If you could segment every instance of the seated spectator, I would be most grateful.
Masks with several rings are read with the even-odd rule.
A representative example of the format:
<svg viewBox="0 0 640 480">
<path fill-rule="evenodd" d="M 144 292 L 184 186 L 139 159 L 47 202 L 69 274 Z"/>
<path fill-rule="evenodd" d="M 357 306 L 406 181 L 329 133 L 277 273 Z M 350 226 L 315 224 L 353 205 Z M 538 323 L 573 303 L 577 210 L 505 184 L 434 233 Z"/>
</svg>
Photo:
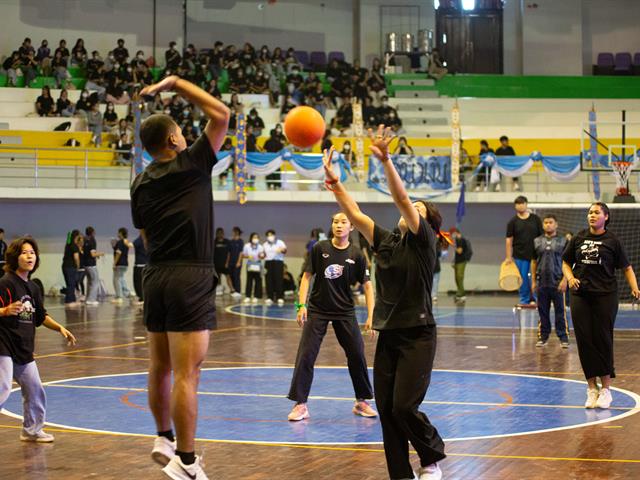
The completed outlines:
<svg viewBox="0 0 640 480">
<path fill-rule="evenodd" d="M 311 71 L 308 75 L 304 82 L 302 89 L 304 93 L 305 97 L 311 96 L 315 93 L 317 89 L 317 85 L 322 83 L 317 76 L 315 71 Z"/>
<path fill-rule="evenodd" d="M 344 72 L 340 71 L 337 77 L 332 80 L 329 95 L 333 104 L 336 106 L 338 105 L 338 99 L 351 96 L 351 87 L 348 75 Z"/>
<path fill-rule="evenodd" d="M 478 192 L 482 188 L 486 191 L 489 184 L 490 174 L 490 168 L 486 168 L 482 167 L 478 172 L 476 179 L 475 191 Z M 486 140 L 480 140 L 480 150 L 478 154 L 478 163 L 480 164 L 483 156 L 489 153 L 494 153 L 494 150 L 490 148 Z"/>
<path fill-rule="evenodd" d="M 353 87 L 353 96 L 359 100 L 360 102 L 364 102 L 364 99 L 370 96 L 370 93 L 368 83 L 369 75 L 367 71 L 363 75 L 359 76 L 355 74 L 352 75 Z"/>
<path fill-rule="evenodd" d="M 17 77 L 22 76 L 22 62 L 18 51 L 14 51 L 11 55 L 7 57 L 3 63 L 3 68 L 7 73 L 8 78 L 8 82 L 7 86 L 11 87 L 15 86 L 17 81 Z"/>
<path fill-rule="evenodd" d="M 82 38 L 77 39 L 75 46 L 72 48 L 71 55 L 71 59 L 70 61 L 71 65 L 82 66 L 86 63 L 87 59 L 87 51 L 84 46 L 84 42 Z"/>
<path fill-rule="evenodd" d="M 365 128 L 376 128 L 381 122 L 379 121 L 377 109 L 372 105 L 373 101 L 371 96 L 369 96 L 364 99 L 363 103 L 362 112 L 363 120 Z"/>
<path fill-rule="evenodd" d="M 219 176 L 219 186 L 224 186 L 227 180 L 229 173 L 233 179 L 234 166 L 233 168 L 235 162 L 233 160 L 230 164 L 228 169 L 222 172 Z M 225 137 L 225 138 L 219 152 L 229 151 L 233 151 L 234 149 L 231 137 Z M 231 155 L 234 156 L 233 152 Z M 247 152 L 249 151 L 247 147 Z"/>
<path fill-rule="evenodd" d="M 194 83 L 204 90 L 207 86 L 208 78 L 209 74 L 208 69 L 206 64 L 200 62 L 196 68 L 194 79 Z"/>
<path fill-rule="evenodd" d="M 147 110 L 152 114 L 156 114 L 163 113 L 165 107 L 164 102 L 161 97 L 160 93 L 157 93 L 153 98 L 153 99 L 148 102 L 147 106 Z"/>
<path fill-rule="evenodd" d="M 258 147 L 257 142 L 257 137 L 253 127 L 248 123 L 245 133 L 246 149 L 247 152 L 257 152 L 262 150 Z"/>
<path fill-rule="evenodd" d="M 290 74 L 286 78 L 286 83 L 287 93 L 292 97 L 295 104 L 298 105 L 302 103 L 304 99 L 304 92 L 303 88 L 304 78 L 300 73 L 300 69 L 298 65 L 294 65 L 292 69 Z"/>
<path fill-rule="evenodd" d="M 75 104 L 68 99 L 68 93 L 66 89 L 61 89 L 60 96 L 56 102 L 56 113 L 63 117 L 70 117 L 74 115 L 75 111 Z"/>
<path fill-rule="evenodd" d="M 428 76 L 437 80 L 441 79 L 448 73 L 448 69 L 445 68 L 438 49 L 434 48 L 432 51 L 429 59 Z"/>
<path fill-rule="evenodd" d="M 345 140 L 341 152 L 340 152 L 344 159 L 349 164 L 352 169 L 354 169 L 358 166 L 356 165 L 357 161 L 353 152 L 351 143 L 349 140 Z"/>
<path fill-rule="evenodd" d="M 47 77 L 51 76 L 51 51 L 48 46 L 48 42 L 45 38 L 41 43 L 41 46 L 39 47 L 35 58 L 40 66 L 43 76 Z"/>
<path fill-rule="evenodd" d="M 256 71 L 255 77 L 251 80 L 250 89 L 250 93 L 261 94 L 269 94 L 269 84 L 268 80 L 265 75 L 264 71 L 261 68 Z"/>
<path fill-rule="evenodd" d="M 30 87 L 32 82 L 37 76 L 37 71 L 38 65 L 35 59 L 35 54 L 32 48 L 27 55 L 21 58 L 22 64 L 21 69 L 23 73 L 25 80 L 25 87 Z"/>
<path fill-rule="evenodd" d="M 118 77 L 120 81 L 120 86 L 123 90 L 128 92 L 134 85 L 134 78 L 133 69 L 130 64 L 125 63 L 121 64 L 118 73 Z"/>
<path fill-rule="evenodd" d="M 122 133 L 118 138 L 111 146 L 117 151 L 118 155 L 115 162 L 116 165 L 122 165 L 126 166 L 131 165 L 131 152 L 133 146 L 128 137 L 126 133 Z"/>
<path fill-rule="evenodd" d="M 408 144 L 406 137 L 400 137 L 397 145 L 392 154 L 395 155 L 409 155 L 413 156 L 414 152 L 413 148 Z"/>
<path fill-rule="evenodd" d="M 368 70 L 366 68 L 362 67 L 359 59 L 355 59 L 353 62 L 352 66 L 350 68 L 350 73 L 353 74 L 357 75 L 359 77 L 363 76 L 366 73 L 368 73 Z"/>
<path fill-rule="evenodd" d="M 116 62 L 115 57 L 113 53 L 113 51 L 109 51 L 106 58 L 104 60 L 103 71 L 104 77 L 105 75 L 105 80 L 107 80 L 107 74 L 112 74 L 115 67 Z"/>
<path fill-rule="evenodd" d="M 55 116 L 55 106 L 54 101 L 51 96 L 50 89 L 48 86 L 44 86 L 42 89 L 41 95 L 37 97 L 35 105 L 37 114 L 42 117 L 47 116 Z"/>
<path fill-rule="evenodd" d="M 247 125 L 252 127 L 253 133 L 258 137 L 262 135 L 262 132 L 265 127 L 264 121 L 259 115 L 256 109 L 252 108 L 249 113 L 249 116 L 247 120 Z"/>
<path fill-rule="evenodd" d="M 271 62 L 272 58 L 269 49 L 265 44 L 261 48 L 256 60 L 256 64 L 259 71 L 261 69 L 265 72 L 271 72 Z"/>
<path fill-rule="evenodd" d="M 176 73 L 178 68 L 181 64 L 182 60 L 181 56 L 176 47 L 176 42 L 173 41 L 169 43 L 169 49 L 165 53 L 165 66 L 164 75 L 167 76 Z"/>
<path fill-rule="evenodd" d="M 70 55 L 70 53 L 66 46 L 66 40 L 63 39 L 59 41 L 59 45 L 56 49 L 54 53 L 54 58 L 59 51 L 61 57 L 66 61 L 64 62 L 68 62 Z"/>
<path fill-rule="evenodd" d="M 378 109 L 378 118 L 379 122 L 386 125 L 390 118 L 392 113 L 397 117 L 397 111 L 389 103 L 388 98 L 389 97 L 385 96 L 381 98 L 381 105 Z"/>
<path fill-rule="evenodd" d="M 373 102 L 378 105 L 386 95 L 386 86 L 384 78 L 381 74 L 374 70 L 373 69 L 367 81 L 367 86 L 368 86 L 370 95 L 373 97 Z"/>
<path fill-rule="evenodd" d="M 230 108 L 234 107 L 234 108 L 241 104 L 241 102 L 237 93 L 233 93 L 230 98 L 228 105 Z"/>
<path fill-rule="evenodd" d="M 125 89 L 125 85 L 122 80 L 122 77 L 127 78 L 121 71 L 122 70 L 117 62 L 116 63 L 113 70 L 106 75 L 107 79 L 106 93 L 105 97 L 106 101 L 121 105 L 126 105 L 131 101 L 127 91 Z"/>
<path fill-rule="evenodd" d="M 292 98 L 289 94 L 285 94 L 282 105 L 280 111 L 280 121 L 284 121 L 285 117 L 286 117 L 287 113 L 297 106 L 293 99 Z"/>
<path fill-rule="evenodd" d="M 330 129 L 326 129 L 321 143 L 321 151 L 325 150 L 329 151 L 330 149 L 333 145 L 331 138 L 331 131 Z"/>
<path fill-rule="evenodd" d="M 335 79 L 342 77 L 343 70 L 336 59 L 333 59 L 329 64 L 326 69 L 326 78 L 329 83 L 333 83 Z"/>
<path fill-rule="evenodd" d="M 31 39 L 28 37 L 23 40 L 23 44 L 19 47 L 18 51 L 20 55 L 23 59 L 27 57 L 30 53 L 35 55 L 35 51 L 31 43 Z"/>
<path fill-rule="evenodd" d="M 109 102 L 108 101 L 105 112 L 103 116 L 103 125 L 106 130 L 110 130 L 117 125 L 118 121 L 118 116 L 113 103 Z"/>
<path fill-rule="evenodd" d="M 187 123 L 182 130 L 183 135 L 185 139 L 186 143 L 188 147 L 194 144 L 197 138 L 197 135 L 192 122 L 191 123 Z"/>
<path fill-rule="evenodd" d="M 181 119 L 183 109 L 187 102 L 183 100 L 181 96 L 177 94 L 173 95 L 169 104 L 170 115 L 176 123 Z"/>
<path fill-rule="evenodd" d="M 209 82 L 208 86 L 205 90 L 212 96 L 220 100 L 222 97 L 221 98 L 221 93 L 218 87 L 217 80 L 213 77 Z"/>
<path fill-rule="evenodd" d="M 284 64 L 285 70 L 288 74 L 292 73 L 295 68 L 299 71 L 303 70 L 302 69 L 302 65 L 298 61 L 295 56 L 295 48 L 291 47 L 287 49 L 287 51 L 284 60 Z"/>
<path fill-rule="evenodd" d="M 229 78 L 232 79 L 237 76 L 237 72 L 240 68 L 240 64 L 238 55 L 236 51 L 236 46 L 232 45 L 227 46 L 223 60 L 223 66 L 228 72 Z"/>
<path fill-rule="evenodd" d="M 63 56 L 63 52 L 59 47 L 55 53 L 51 65 L 53 73 L 57 88 L 66 88 L 71 76 L 67 68 L 67 62 L 66 58 L 69 58 Z"/>
<path fill-rule="evenodd" d="M 218 79 L 222 71 L 223 67 L 224 49 L 223 50 L 224 45 L 223 42 L 216 41 L 213 49 L 209 51 L 208 67 L 209 71 L 214 79 Z"/>
<path fill-rule="evenodd" d="M 382 77 L 384 73 L 380 58 L 376 57 L 372 59 L 372 65 L 371 72 L 372 76 L 375 73 Z"/>
<path fill-rule="evenodd" d="M 90 98 L 88 90 L 84 89 L 81 93 L 80 98 L 76 104 L 75 109 L 76 114 L 86 118 L 87 114 L 91 109 L 93 103 Z"/>
<path fill-rule="evenodd" d="M 322 83 L 317 83 L 316 86 L 315 91 L 310 94 L 306 99 L 306 103 L 311 106 L 319 112 L 324 118 L 326 111 L 330 106 L 330 102 L 329 98 L 325 95 L 324 91 L 324 87 Z"/>
<path fill-rule="evenodd" d="M 97 102 L 92 104 L 91 108 L 87 114 L 87 125 L 88 129 L 92 134 L 91 140 L 98 149 L 101 145 L 102 137 L 103 122 L 103 118 L 102 114 L 99 109 L 99 103 Z"/>
<path fill-rule="evenodd" d="M 402 130 L 402 120 L 398 117 L 397 113 L 394 108 L 393 110 L 389 112 L 388 118 L 385 124 L 386 126 L 390 127 L 392 131 L 396 134 L 400 133 Z"/>
<path fill-rule="evenodd" d="M 149 66 L 146 61 L 144 56 L 144 52 L 141 50 L 136 51 L 136 55 L 132 61 L 131 59 L 131 66 L 135 69 L 136 69 L 143 65 L 147 67 Z"/>
<path fill-rule="evenodd" d="M 285 71 L 284 58 L 281 49 L 278 47 L 276 47 L 271 58 L 271 76 L 278 80 L 285 77 Z"/>
<path fill-rule="evenodd" d="M 243 69 L 238 69 L 234 78 L 232 78 L 229 84 L 229 91 L 233 93 L 239 93 L 241 94 L 248 93 L 249 89 L 249 85 Z"/>
<path fill-rule="evenodd" d="M 179 127 L 184 130 L 185 126 L 189 124 L 193 125 L 194 121 L 193 111 L 193 107 L 189 104 L 185 104 L 182 111 L 178 123 Z"/>
<path fill-rule="evenodd" d="M 134 136 L 133 130 L 129 124 L 128 120 L 125 117 L 119 120 L 117 127 L 111 130 L 111 135 L 115 140 L 115 142 L 122 140 L 125 145 L 132 145 Z"/>
<path fill-rule="evenodd" d="M 353 114 L 351 100 L 349 97 L 344 97 L 342 104 L 337 111 L 332 123 L 332 127 L 337 133 L 337 135 L 347 135 L 351 128 L 353 121 Z"/>
<path fill-rule="evenodd" d="M 117 40 L 117 47 L 113 50 L 113 54 L 116 61 L 122 65 L 128 62 L 129 54 L 128 50 L 124 47 L 125 43 L 124 39 L 121 38 Z"/>
<path fill-rule="evenodd" d="M 152 85 L 154 82 L 152 74 L 146 63 L 139 63 L 134 72 L 134 84 L 143 88 L 146 86 Z"/>
<path fill-rule="evenodd" d="M 254 75 L 256 66 L 255 68 L 254 62 L 256 57 L 254 48 L 248 41 L 244 45 L 242 50 L 239 55 L 239 60 L 241 67 L 247 75 Z"/>
</svg>

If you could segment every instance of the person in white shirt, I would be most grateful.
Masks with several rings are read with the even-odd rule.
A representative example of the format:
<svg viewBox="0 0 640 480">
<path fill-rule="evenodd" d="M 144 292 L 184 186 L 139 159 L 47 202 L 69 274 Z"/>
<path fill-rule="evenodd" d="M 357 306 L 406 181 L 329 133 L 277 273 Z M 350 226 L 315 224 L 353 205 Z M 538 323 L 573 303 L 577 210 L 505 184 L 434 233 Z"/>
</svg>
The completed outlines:
<svg viewBox="0 0 640 480">
<path fill-rule="evenodd" d="M 250 303 L 257 304 L 262 297 L 262 280 L 261 276 L 262 268 L 262 261 L 265 257 L 264 247 L 260 243 L 259 234 L 253 231 L 250 236 L 250 240 L 245 245 L 242 253 L 237 260 L 236 268 L 241 269 L 243 257 L 247 259 L 247 273 L 245 298 L 243 303 L 247 304 Z"/>
<path fill-rule="evenodd" d="M 287 251 L 286 243 L 276 237 L 276 232 L 271 229 L 266 232 L 266 241 L 263 245 L 265 253 L 266 283 L 267 297 L 266 304 L 271 305 L 275 299 L 280 307 L 284 304 L 283 278 L 284 256 Z"/>
</svg>

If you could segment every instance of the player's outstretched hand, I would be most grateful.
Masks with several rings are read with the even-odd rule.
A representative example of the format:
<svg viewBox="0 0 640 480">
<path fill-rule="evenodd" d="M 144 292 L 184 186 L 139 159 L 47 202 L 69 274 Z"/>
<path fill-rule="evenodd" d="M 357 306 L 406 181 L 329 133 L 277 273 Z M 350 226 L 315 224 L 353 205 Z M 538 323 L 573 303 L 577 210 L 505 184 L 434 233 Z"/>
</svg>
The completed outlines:
<svg viewBox="0 0 640 480">
<path fill-rule="evenodd" d="M 329 150 L 325 149 L 323 152 L 323 165 L 325 174 L 325 178 L 327 182 L 332 183 L 338 183 L 339 179 L 338 175 L 333 171 L 332 162 L 333 155 L 335 151 L 334 145 Z"/>
<path fill-rule="evenodd" d="M 146 87 L 141 90 L 140 95 L 145 96 L 154 96 L 160 92 L 173 90 L 175 86 L 176 82 L 180 77 L 176 75 L 172 75 L 165 78 L 159 82 L 152 85 Z"/>
<path fill-rule="evenodd" d="M 395 136 L 390 127 L 385 127 L 381 123 L 378 127 L 377 132 L 374 134 L 372 129 L 368 129 L 368 134 L 371 141 L 371 145 L 370 148 L 372 152 L 380 161 L 384 162 L 389 159 L 389 145 Z"/>
</svg>

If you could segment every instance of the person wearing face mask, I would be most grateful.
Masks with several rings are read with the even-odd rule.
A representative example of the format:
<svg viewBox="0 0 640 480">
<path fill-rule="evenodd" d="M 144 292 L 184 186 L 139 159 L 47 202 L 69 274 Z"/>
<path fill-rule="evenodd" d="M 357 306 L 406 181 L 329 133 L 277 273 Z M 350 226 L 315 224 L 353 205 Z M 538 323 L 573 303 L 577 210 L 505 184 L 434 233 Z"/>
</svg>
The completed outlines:
<svg viewBox="0 0 640 480">
<path fill-rule="evenodd" d="M 257 94 L 264 94 L 268 92 L 269 88 L 268 81 L 265 77 L 264 71 L 260 68 L 256 73 L 254 78 L 251 80 L 250 87 L 250 92 Z"/>
<path fill-rule="evenodd" d="M 70 80 L 71 76 L 68 71 L 67 66 L 67 61 L 65 56 L 64 58 L 60 49 L 57 49 L 51 64 L 55 81 L 56 83 L 56 88 L 63 88 L 69 80 Z"/>
<path fill-rule="evenodd" d="M 254 108 L 252 108 L 249 113 L 249 116 L 247 120 L 247 124 L 253 128 L 253 132 L 256 137 L 262 136 L 262 132 L 265 127 L 264 121 L 258 114 L 257 110 Z"/>
<path fill-rule="evenodd" d="M 91 141 L 98 149 L 101 145 L 101 141 L 103 125 L 103 116 L 99 109 L 99 103 L 97 102 L 91 105 L 91 109 L 87 113 L 87 126 L 92 135 Z"/>
<path fill-rule="evenodd" d="M 38 48 L 35 59 L 39 64 L 42 71 L 42 75 L 47 77 L 51 75 L 51 51 L 48 46 L 48 42 L 46 39 L 41 41 L 41 46 Z"/>
<path fill-rule="evenodd" d="M 65 117 L 70 117 L 74 115 L 75 111 L 75 104 L 68 99 L 68 93 L 66 89 L 61 89 L 60 96 L 56 102 L 56 111 L 58 115 Z"/>
<path fill-rule="evenodd" d="M 106 110 L 103 116 L 103 124 L 105 128 L 109 130 L 116 126 L 118 122 L 118 116 L 115 110 L 113 103 L 109 102 L 106 107 Z"/>
<path fill-rule="evenodd" d="M 291 70 L 291 72 L 286 78 L 286 85 L 287 91 L 294 101 L 295 104 L 298 105 L 302 103 L 304 99 L 304 91 L 302 87 L 304 83 L 304 79 L 300 73 L 300 69 L 298 65 L 294 65 Z"/>
<path fill-rule="evenodd" d="M 253 232 L 250 235 L 250 240 L 245 245 L 242 254 L 238 257 L 236 268 L 241 269 L 243 259 L 247 259 L 246 277 L 245 298 L 243 303 L 248 304 L 248 303 L 257 304 L 262 297 L 262 261 L 265 257 L 265 252 L 264 248 L 260 243 L 259 233 Z"/>
<path fill-rule="evenodd" d="M 117 40 L 117 48 L 113 49 L 113 53 L 115 60 L 121 64 L 127 63 L 127 59 L 129 58 L 129 54 L 128 50 L 124 47 L 125 43 L 124 39 L 121 38 Z"/>
<path fill-rule="evenodd" d="M 399 137 L 398 143 L 392 154 L 395 155 L 414 155 L 414 151 L 412 147 L 408 143 L 406 137 L 402 136 L 404 137 Z"/>
<path fill-rule="evenodd" d="M 176 47 L 176 42 L 173 41 L 169 43 L 169 49 L 165 53 L 165 73 L 176 71 L 182 62 L 181 56 Z"/>
<path fill-rule="evenodd" d="M 356 159 L 351 147 L 351 143 L 348 139 L 344 141 L 341 153 L 342 157 L 343 155 L 344 160 L 348 162 L 352 169 L 356 169 Z"/>
<path fill-rule="evenodd" d="M 229 241 L 229 255 L 227 265 L 230 281 L 231 292 L 232 299 L 238 299 L 242 297 L 241 291 L 241 269 L 238 265 L 238 261 L 241 261 L 241 258 L 244 247 L 244 243 L 241 237 L 243 231 L 235 225 L 232 230 L 232 237 Z"/>
<path fill-rule="evenodd" d="M 91 110 L 92 103 L 89 98 L 89 93 L 86 89 L 81 92 L 80 98 L 76 104 L 76 108 L 75 109 L 76 113 L 86 117 L 87 113 Z"/>
<path fill-rule="evenodd" d="M 276 232 L 271 229 L 266 232 L 266 241 L 263 246 L 265 253 L 266 284 L 267 296 L 266 304 L 271 305 L 275 299 L 280 307 L 284 304 L 283 275 L 284 256 L 287 251 L 286 243 L 276 237 Z"/>
</svg>

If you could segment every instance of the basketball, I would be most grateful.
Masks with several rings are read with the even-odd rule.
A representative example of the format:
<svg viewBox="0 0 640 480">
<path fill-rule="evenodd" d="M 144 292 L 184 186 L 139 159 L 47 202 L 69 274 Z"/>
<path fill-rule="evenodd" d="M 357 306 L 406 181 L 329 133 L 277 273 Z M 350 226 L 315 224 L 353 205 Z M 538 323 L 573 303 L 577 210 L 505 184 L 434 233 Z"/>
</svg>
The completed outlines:
<svg viewBox="0 0 640 480">
<path fill-rule="evenodd" d="M 301 148 L 306 148 L 310 147 L 322 139 L 325 131 L 325 123 L 321 114 L 313 108 L 308 106 L 300 106 L 293 109 L 287 114 L 284 124 L 284 132 L 289 141 L 294 145 Z"/>
</svg>

